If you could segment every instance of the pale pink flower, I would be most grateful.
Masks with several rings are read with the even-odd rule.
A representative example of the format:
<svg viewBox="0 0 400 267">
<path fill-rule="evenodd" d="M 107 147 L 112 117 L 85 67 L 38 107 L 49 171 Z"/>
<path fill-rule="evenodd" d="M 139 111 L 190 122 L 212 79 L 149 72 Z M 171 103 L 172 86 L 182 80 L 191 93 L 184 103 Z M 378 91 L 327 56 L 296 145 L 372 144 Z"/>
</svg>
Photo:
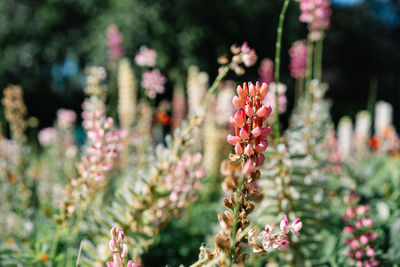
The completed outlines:
<svg viewBox="0 0 400 267">
<path fill-rule="evenodd" d="M 330 4 L 330 0 L 295 0 L 300 3 L 301 14 L 299 18 L 301 22 L 307 23 L 309 28 L 312 40 L 320 40 L 323 36 L 323 30 L 327 29 L 330 25 L 330 19 L 331 13 Z"/>
<path fill-rule="evenodd" d="M 52 127 L 49 127 L 42 129 L 38 134 L 39 143 L 43 146 L 48 146 L 54 144 L 56 141 L 56 134 L 57 136 L 56 130 Z"/>
<path fill-rule="evenodd" d="M 109 47 L 108 54 L 111 59 L 122 57 L 124 53 L 124 49 L 121 44 L 123 38 L 119 31 L 118 27 L 115 25 L 110 25 L 107 29 L 107 42 Z"/>
<path fill-rule="evenodd" d="M 57 112 L 57 122 L 58 126 L 64 129 L 66 129 L 72 127 L 75 122 L 76 118 L 76 114 L 73 110 L 65 109 L 59 109 Z"/>
<path fill-rule="evenodd" d="M 142 46 L 139 51 L 136 55 L 135 57 L 135 61 L 138 66 L 142 66 L 153 67 L 156 65 L 157 53 L 155 50 L 147 48 L 146 46 Z"/>
<path fill-rule="evenodd" d="M 280 224 L 280 232 L 273 232 L 276 224 L 270 225 L 266 225 L 264 232 L 263 230 L 257 237 L 255 227 L 249 231 L 249 243 L 255 253 L 259 253 L 263 251 L 268 252 L 272 249 L 277 249 L 281 251 L 288 250 L 290 242 L 287 239 L 290 232 L 297 236 L 302 227 L 302 223 L 299 218 L 294 221 L 290 223 L 286 215 L 285 215 L 283 219 Z M 261 239 L 262 250 L 260 250 L 260 245 L 259 247 L 258 243 Z"/>
<path fill-rule="evenodd" d="M 274 63 L 271 59 L 267 58 L 266 58 L 264 59 L 263 59 L 260 66 L 258 70 L 259 77 L 259 81 L 262 83 L 266 83 L 269 84 L 274 81 Z"/>
<path fill-rule="evenodd" d="M 291 74 L 292 77 L 296 79 L 304 78 L 306 73 L 307 61 L 307 45 L 306 41 L 302 40 L 293 43 L 291 48 L 289 50 L 290 59 L 290 63 L 289 67 Z"/>
<path fill-rule="evenodd" d="M 146 88 L 146 93 L 149 98 L 153 99 L 155 98 L 157 94 L 160 94 L 164 93 L 166 80 L 165 76 L 161 74 L 161 72 L 157 69 L 153 69 L 155 70 L 148 71 L 144 73 L 143 73 L 141 85 L 145 90 Z"/>
</svg>

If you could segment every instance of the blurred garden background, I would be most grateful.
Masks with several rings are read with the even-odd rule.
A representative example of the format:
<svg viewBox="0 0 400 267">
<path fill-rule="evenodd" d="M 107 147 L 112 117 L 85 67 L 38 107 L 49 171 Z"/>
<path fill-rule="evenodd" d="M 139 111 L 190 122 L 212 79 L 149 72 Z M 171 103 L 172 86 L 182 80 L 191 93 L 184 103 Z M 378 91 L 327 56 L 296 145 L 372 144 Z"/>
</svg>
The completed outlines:
<svg viewBox="0 0 400 267">
<path fill-rule="evenodd" d="M 0 110 L 0 213 L 8 215 L 0 220 L 0 266 L 103 266 L 110 263 L 117 237 L 129 245 L 129 258 L 147 266 L 188 266 L 205 255 L 220 255 L 204 244 L 218 244 L 214 235 L 229 220 L 219 213 L 235 203 L 235 197 L 221 199 L 237 192 L 243 184 L 241 195 L 252 223 L 258 227 L 280 221 L 284 242 L 291 228 L 290 249 L 285 253 L 249 260 L 246 266 L 396 266 L 400 258 L 400 208 L 400 48 L 400 2 L 396 0 L 291 0 L 283 25 L 280 71 L 263 58 L 275 59 L 278 21 L 284 0 L 2 0 L 0 6 L 0 87 L 4 96 Z M 299 9 L 299 4 L 308 2 L 323 6 L 322 19 L 328 24 L 314 30 L 311 23 L 298 18 L 307 8 Z M 257 94 L 235 86 L 246 81 L 262 80 L 262 62 L 267 62 L 267 74 L 271 83 L 268 98 L 266 86 L 248 84 Z M 235 228 L 229 230 L 245 231 L 247 250 L 262 254 L 271 247 L 251 244 L 248 228 Z M 309 38 L 301 43 L 303 51 L 289 55 L 292 44 Z M 242 166 L 240 172 L 224 161 L 228 158 Z M 294 67 L 288 68 L 297 59 L 301 75 L 293 75 Z M 316 32 L 321 35 L 314 41 L 311 36 Z M 253 133 L 253 116 L 258 129 Z M 245 104 L 255 106 L 245 112 Z M 110 228 L 112 245 L 108 249 Z M 232 259 L 241 266 L 236 254 Z M 234 251 L 238 242 L 228 248 Z M 354 249 L 351 240 L 357 241 Z"/>
<path fill-rule="evenodd" d="M 156 49 L 161 70 L 171 79 L 171 72 L 176 71 L 184 79 L 189 65 L 197 65 L 202 70 L 215 75 L 218 65 L 216 60 L 231 44 L 246 41 L 256 49 L 259 58 L 269 57 L 273 59 L 277 23 L 281 5 L 280 1 L 244 0 L 199 1 L 185 0 L 164 1 L 160 0 L 145 1 L 141 0 L 50 0 L 44 1 L 16 0 L 0 2 L 0 18 L 3 23 L 0 27 L 0 87 L 4 88 L 8 83 L 21 84 L 24 90 L 30 115 L 40 118 L 40 128 L 53 124 L 56 109 L 62 106 L 79 112 L 83 93 L 81 89 L 84 82 L 84 66 L 93 64 L 108 65 L 107 27 L 113 24 L 117 25 L 123 37 L 122 42 L 126 57 L 133 58 L 140 47 L 144 45 Z M 400 3 L 394 0 L 332 0 L 333 17 L 324 42 L 324 61 L 323 80 L 330 84 L 328 98 L 333 100 L 332 115 L 335 122 L 344 115 L 354 116 L 358 110 L 368 108 L 368 98 L 385 100 L 391 103 L 396 111 L 400 108 L 400 22 Z M 288 51 L 292 43 L 305 35 L 307 28 L 298 22 L 299 10 L 297 5 L 290 5 L 284 30 L 288 33 L 283 40 L 283 51 Z M 287 52 L 282 52 L 282 80 L 290 86 L 289 65 L 289 56 Z M 256 80 L 258 64 L 245 74 L 248 80 Z M 393 112 L 395 126 L 400 122 L 399 112 Z M 159 98 L 170 97 L 171 90 Z M 289 99 L 294 92 L 288 91 Z"/>
</svg>

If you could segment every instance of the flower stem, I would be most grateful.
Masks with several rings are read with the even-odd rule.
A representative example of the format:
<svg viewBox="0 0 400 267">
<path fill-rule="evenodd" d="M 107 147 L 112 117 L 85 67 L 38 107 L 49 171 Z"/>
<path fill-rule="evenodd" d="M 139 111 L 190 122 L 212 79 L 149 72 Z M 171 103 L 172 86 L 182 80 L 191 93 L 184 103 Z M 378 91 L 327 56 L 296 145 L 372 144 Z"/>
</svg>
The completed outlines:
<svg viewBox="0 0 400 267">
<path fill-rule="evenodd" d="M 275 93 L 275 111 L 274 109 L 275 119 L 274 127 L 275 129 L 275 138 L 277 141 L 280 137 L 279 127 L 280 121 L 279 123 L 278 104 L 278 85 L 280 81 L 280 63 L 282 35 L 283 29 L 283 25 L 286 12 L 289 4 L 289 0 L 285 0 L 279 17 L 279 21 L 277 31 L 276 49 L 275 52 L 275 72 L 274 70 L 276 88 Z"/>
<path fill-rule="evenodd" d="M 60 231 L 61 229 L 60 225 L 57 225 L 56 233 L 55 236 L 52 248 L 51 250 L 49 266 L 54 266 L 55 264 L 55 259 L 57 251 L 58 244 L 60 235 Z"/>
<path fill-rule="evenodd" d="M 314 74 L 316 79 L 321 82 L 322 80 L 322 65 L 323 47 L 323 38 L 322 38 L 316 42 L 315 51 L 315 59 L 314 70 Z"/>
<path fill-rule="evenodd" d="M 231 64 L 227 66 L 225 66 L 223 67 L 216 78 L 211 86 L 207 92 L 202 104 L 204 109 L 205 108 L 206 108 L 210 99 L 211 95 L 215 93 L 218 88 L 218 85 L 227 74 L 232 67 Z"/>
<path fill-rule="evenodd" d="M 305 86 L 306 97 L 308 98 L 309 102 L 310 106 L 311 105 L 312 95 L 310 89 L 310 85 L 312 78 L 312 73 L 313 59 L 313 55 L 314 45 L 312 40 L 311 39 L 310 34 L 308 35 L 307 44 L 307 59 L 306 78 L 306 88 Z"/>
</svg>

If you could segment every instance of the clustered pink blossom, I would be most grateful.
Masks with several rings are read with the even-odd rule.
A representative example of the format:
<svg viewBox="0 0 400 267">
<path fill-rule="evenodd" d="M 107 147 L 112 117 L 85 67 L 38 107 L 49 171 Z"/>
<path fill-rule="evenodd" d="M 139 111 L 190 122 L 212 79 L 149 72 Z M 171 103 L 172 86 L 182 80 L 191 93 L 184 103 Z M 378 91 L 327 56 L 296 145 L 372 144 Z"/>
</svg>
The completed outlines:
<svg viewBox="0 0 400 267">
<path fill-rule="evenodd" d="M 126 258 L 128 253 L 128 249 L 127 245 L 123 243 L 124 238 L 124 234 L 123 230 L 119 228 L 114 226 L 111 230 L 110 232 L 111 236 L 111 240 L 109 242 L 109 247 L 110 249 L 113 253 L 113 261 L 110 261 L 106 263 L 106 267 L 125 267 L 125 259 L 123 258 Z M 130 260 L 129 260 L 126 266 L 129 267 L 141 267 L 141 263 L 135 263 L 134 261 Z"/>
<path fill-rule="evenodd" d="M 379 261 L 376 260 L 376 253 L 371 243 L 378 238 L 377 236 L 371 229 L 374 223 L 372 219 L 365 214 L 370 210 L 370 205 L 358 205 L 360 198 L 356 192 L 352 191 L 349 195 L 344 198 L 344 202 L 348 207 L 345 213 L 342 217 L 347 223 L 343 231 L 349 236 L 345 241 L 350 249 L 347 254 L 356 264 L 357 267 L 368 267 L 379 266 Z"/>
<path fill-rule="evenodd" d="M 196 153 L 191 156 L 185 156 L 180 159 L 176 164 L 172 165 L 168 173 L 165 177 L 165 182 L 168 192 L 170 190 L 169 201 L 173 203 L 172 208 L 184 208 L 190 201 L 194 201 L 198 195 L 192 193 L 199 190 L 201 186 L 199 179 L 205 177 L 205 172 L 203 168 L 200 164 L 202 159 L 201 153 Z"/>
<path fill-rule="evenodd" d="M 323 36 L 323 31 L 329 27 L 330 23 L 331 10 L 330 7 L 330 0 L 295 0 L 300 3 L 301 14 L 299 18 L 301 22 L 308 23 L 308 26 L 311 32 L 311 36 L 312 40 L 320 40 Z"/>
<path fill-rule="evenodd" d="M 165 76 L 161 74 L 161 73 L 158 69 L 154 69 L 143 73 L 141 85 L 145 90 L 146 88 L 146 93 L 149 98 L 153 99 L 155 98 L 157 94 L 161 94 L 164 93 L 166 80 Z"/>
<path fill-rule="evenodd" d="M 145 66 L 149 67 L 153 67 L 156 65 L 157 53 L 155 50 L 147 48 L 146 46 L 142 46 L 140 49 L 140 51 L 136 54 L 135 59 L 136 64 L 143 67 Z"/>
<path fill-rule="evenodd" d="M 227 140 L 231 145 L 235 146 L 236 159 L 243 158 L 245 161 L 242 171 L 243 174 L 247 175 L 252 173 L 256 166 L 261 166 L 266 158 L 261 152 L 265 151 L 268 145 L 267 136 L 271 131 L 271 127 L 267 126 L 263 128 L 263 123 L 270 114 L 272 110 L 271 107 L 263 105 L 262 102 L 268 92 L 268 85 L 264 82 L 261 86 L 258 81 L 255 86 L 253 83 L 249 82 L 237 87 L 237 96 L 234 96 L 232 101 L 234 106 L 237 110 L 233 117 L 230 118 L 230 123 L 235 129 L 235 135 L 228 135 Z"/>
<path fill-rule="evenodd" d="M 259 78 L 259 80 L 261 83 L 265 83 L 269 84 L 274 81 L 274 63 L 271 59 L 267 58 L 266 58 L 264 59 L 263 59 L 260 66 L 258 70 Z"/>
<path fill-rule="evenodd" d="M 78 165 L 78 168 L 83 178 L 92 181 L 99 182 L 104 180 L 106 175 L 111 169 L 114 162 L 122 148 L 121 140 L 125 133 L 121 130 L 113 130 L 113 119 L 105 117 L 105 108 L 104 103 L 96 98 L 91 97 L 83 102 L 83 111 L 82 115 L 83 121 L 83 126 L 87 134 L 88 141 L 87 143 L 86 154 Z"/>
<path fill-rule="evenodd" d="M 119 31 L 118 27 L 115 25 L 110 25 L 107 29 L 107 42 L 109 47 L 108 54 L 111 59 L 118 58 L 124 55 L 124 49 L 121 44 L 122 42 L 123 38 Z"/>
<path fill-rule="evenodd" d="M 65 129 L 72 127 L 74 125 L 76 118 L 76 114 L 74 111 L 67 109 L 59 109 L 57 112 L 57 123 L 60 128 Z"/>
<path fill-rule="evenodd" d="M 54 144 L 56 141 L 57 136 L 56 129 L 52 127 L 48 127 L 43 129 L 38 133 L 38 135 L 39 143 L 43 146 L 48 146 Z"/>
<path fill-rule="evenodd" d="M 254 49 L 252 49 L 249 47 L 247 42 L 244 42 L 241 47 L 241 58 L 243 62 L 243 63 L 246 67 L 250 67 L 254 65 L 255 64 L 257 60 L 257 56 Z"/>
<path fill-rule="evenodd" d="M 245 71 L 241 64 L 243 64 L 247 67 L 251 67 L 252 66 L 256 63 L 257 59 L 257 55 L 254 49 L 252 49 L 249 47 L 247 42 L 244 42 L 241 47 L 234 45 L 231 46 L 231 51 L 233 54 L 231 65 L 231 67 L 237 75 L 242 75 Z M 222 57 L 219 59 L 220 63 L 228 62 L 228 59 L 226 57 Z"/>
<path fill-rule="evenodd" d="M 280 114 L 285 113 L 287 108 L 287 102 L 286 91 L 287 89 L 285 84 L 279 83 L 277 87 L 275 83 L 271 83 L 270 85 L 269 83 L 269 91 L 265 97 L 262 103 L 267 106 L 270 106 L 272 109 L 272 114 L 274 114 L 275 107 L 276 103 L 276 97 L 277 95 L 278 113 Z M 270 116 L 273 118 L 274 120 L 274 116 Z"/>
<path fill-rule="evenodd" d="M 298 236 L 300 231 L 302 227 L 302 223 L 298 217 L 295 221 L 290 223 L 286 214 L 283 219 L 280 223 L 280 231 L 273 233 L 276 223 L 272 225 L 266 225 L 265 229 L 258 236 L 255 227 L 249 231 L 249 245 L 253 248 L 253 252 L 258 253 L 267 252 L 272 249 L 277 249 L 281 251 L 288 250 L 290 242 L 287 239 L 290 232 L 295 236 Z M 261 245 L 262 246 L 258 245 L 258 241 L 261 241 Z"/>
<path fill-rule="evenodd" d="M 300 79 L 305 77 L 307 64 L 307 45 L 306 41 L 302 40 L 293 43 L 292 46 L 289 51 L 290 59 L 290 63 L 289 67 L 291 74 L 292 77 L 296 79 Z"/>
</svg>

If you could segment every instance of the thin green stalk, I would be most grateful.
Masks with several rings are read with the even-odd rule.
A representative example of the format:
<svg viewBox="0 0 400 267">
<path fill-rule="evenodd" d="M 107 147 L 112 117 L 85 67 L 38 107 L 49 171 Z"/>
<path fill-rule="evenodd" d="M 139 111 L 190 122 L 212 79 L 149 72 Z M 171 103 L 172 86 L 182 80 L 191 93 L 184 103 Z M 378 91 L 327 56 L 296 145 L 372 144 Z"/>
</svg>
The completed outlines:
<svg viewBox="0 0 400 267">
<path fill-rule="evenodd" d="M 83 241 L 81 241 L 78 253 L 78 255 L 76 263 L 76 267 L 80 266 L 79 265 L 81 254 L 83 243 Z"/>
<path fill-rule="evenodd" d="M 206 108 L 208 105 L 208 103 L 212 94 L 214 94 L 218 88 L 218 85 L 227 74 L 232 67 L 232 62 L 231 64 L 222 68 L 218 75 L 209 89 L 204 99 L 202 104 L 203 108 Z"/>
<path fill-rule="evenodd" d="M 276 89 L 275 92 L 275 106 L 274 110 L 275 118 L 274 126 L 275 138 L 277 140 L 279 140 L 280 136 L 280 126 L 278 110 L 278 85 L 280 81 L 280 62 L 282 37 L 283 27 L 284 20 L 287 9 L 290 2 L 289 0 L 285 0 L 279 17 L 279 21 L 277 31 L 276 49 L 275 52 L 275 74 L 274 72 L 275 78 Z"/>
<path fill-rule="evenodd" d="M 304 78 L 300 78 L 296 79 L 295 85 L 294 98 L 294 103 L 297 103 L 298 100 L 303 93 L 304 87 Z"/>
<path fill-rule="evenodd" d="M 61 229 L 60 225 L 57 225 L 56 232 L 53 244 L 51 251 L 50 257 L 49 266 L 54 266 L 56 254 L 57 254 L 57 250 L 60 234 Z"/>
<path fill-rule="evenodd" d="M 314 44 L 312 40 L 311 39 L 310 34 L 308 35 L 307 44 L 307 59 L 306 78 L 306 88 L 305 86 L 306 97 L 308 98 L 309 102 L 310 106 L 311 105 L 312 95 L 310 89 L 310 85 L 312 78 L 312 74 L 313 58 Z"/>
<path fill-rule="evenodd" d="M 321 82 L 322 80 L 322 65 L 323 47 L 323 38 L 322 38 L 316 42 L 315 51 L 315 59 L 314 70 L 314 74 L 316 79 Z"/>
</svg>

